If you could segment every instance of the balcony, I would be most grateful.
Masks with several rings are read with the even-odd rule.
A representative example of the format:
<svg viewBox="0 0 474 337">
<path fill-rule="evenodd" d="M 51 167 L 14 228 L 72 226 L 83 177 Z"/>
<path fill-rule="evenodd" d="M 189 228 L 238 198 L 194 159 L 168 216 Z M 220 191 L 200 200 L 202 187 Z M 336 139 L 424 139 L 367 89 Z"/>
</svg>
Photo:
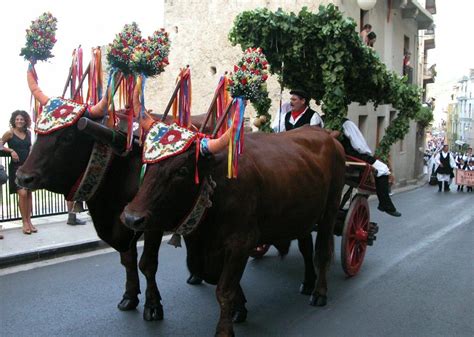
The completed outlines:
<svg viewBox="0 0 474 337">
<path fill-rule="evenodd" d="M 424 47 L 425 51 L 430 49 L 434 49 L 435 47 L 435 30 L 433 26 L 432 28 L 425 30 L 424 35 Z"/>
<path fill-rule="evenodd" d="M 401 0 L 397 2 L 393 2 L 392 6 L 397 7 L 401 9 L 403 19 L 412 19 L 416 21 L 418 26 L 418 29 L 421 30 L 432 28 L 433 24 L 433 19 L 432 14 L 429 9 L 422 7 L 419 2 L 415 0 Z M 437 12 L 435 5 L 430 7 L 431 11 Z M 430 3 L 434 3 L 434 1 L 427 1 Z"/>
<path fill-rule="evenodd" d="M 436 64 L 431 65 L 433 66 L 428 67 L 425 64 L 423 71 L 423 85 L 434 83 L 436 75 Z"/>
</svg>

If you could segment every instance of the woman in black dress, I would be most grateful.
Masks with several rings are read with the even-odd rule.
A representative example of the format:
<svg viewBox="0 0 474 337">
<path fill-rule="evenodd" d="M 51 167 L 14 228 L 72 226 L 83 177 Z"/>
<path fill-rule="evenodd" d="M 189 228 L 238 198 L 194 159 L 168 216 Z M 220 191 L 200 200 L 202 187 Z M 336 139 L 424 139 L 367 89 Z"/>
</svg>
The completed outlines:
<svg viewBox="0 0 474 337">
<path fill-rule="evenodd" d="M 36 233 L 38 231 L 31 222 L 32 202 L 32 195 L 31 191 L 20 187 L 15 183 L 17 169 L 25 162 L 30 151 L 31 145 L 31 134 L 29 130 L 31 124 L 31 120 L 27 112 L 21 110 L 17 110 L 12 113 L 10 120 L 10 130 L 5 133 L 2 137 L 3 144 L 8 144 L 8 148 L 4 148 L 4 151 L 9 152 L 11 156 L 11 161 L 9 167 L 9 187 L 10 193 L 18 193 L 19 199 L 19 206 L 23 224 L 23 233 L 26 234 Z"/>
</svg>

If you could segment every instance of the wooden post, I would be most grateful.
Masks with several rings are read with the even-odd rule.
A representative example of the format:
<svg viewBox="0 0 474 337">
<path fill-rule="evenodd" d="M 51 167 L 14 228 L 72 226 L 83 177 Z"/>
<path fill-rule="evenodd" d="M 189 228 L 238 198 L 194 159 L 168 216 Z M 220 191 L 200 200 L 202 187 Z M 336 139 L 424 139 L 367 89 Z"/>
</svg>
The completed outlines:
<svg viewBox="0 0 474 337">
<path fill-rule="evenodd" d="M 210 105 L 206 114 L 206 116 L 204 122 L 201 127 L 199 131 L 200 132 L 202 133 L 208 122 L 211 116 L 212 112 L 216 110 L 217 106 L 216 105 L 217 99 L 219 95 L 219 93 L 220 92 L 216 91 Z"/>
<path fill-rule="evenodd" d="M 165 120 L 173 104 L 175 98 L 177 94 L 181 84 L 182 80 L 181 74 L 185 71 L 181 69 L 180 74 L 180 78 L 176 84 L 176 86 L 170 99 L 167 106 L 166 107 L 163 115 L 161 119 L 162 123 Z M 189 67 L 189 65 L 187 65 L 186 68 L 187 70 Z"/>
<path fill-rule="evenodd" d="M 233 106 L 234 100 L 231 100 L 228 105 L 224 113 L 219 119 L 212 134 L 212 138 L 216 138 L 214 137 L 216 136 L 218 131 L 227 117 L 230 111 L 232 106 Z"/>
<path fill-rule="evenodd" d="M 87 75 L 88 76 L 89 76 L 90 68 L 91 64 L 90 61 L 86 69 L 87 70 L 85 70 L 80 82 L 74 92 L 72 96 L 72 100 L 74 101 L 79 93 L 82 87 L 84 81 Z"/>
<path fill-rule="evenodd" d="M 73 70 L 73 63 L 70 67 L 68 76 L 66 82 L 64 86 L 63 92 L 61 97 L 64 98 L 65 95 L 68 87 L 71 81 L 72 72 Z"/>
</svg>

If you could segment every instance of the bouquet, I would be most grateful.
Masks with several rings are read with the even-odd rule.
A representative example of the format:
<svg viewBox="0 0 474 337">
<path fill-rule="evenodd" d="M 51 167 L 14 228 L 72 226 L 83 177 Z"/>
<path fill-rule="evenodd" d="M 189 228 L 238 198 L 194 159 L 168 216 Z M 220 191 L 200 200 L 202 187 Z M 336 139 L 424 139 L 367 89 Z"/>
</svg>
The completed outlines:
<svg viewBox="0 0 474 337">
<path fill-rule="evenodd" d="M 268 62 L 265 56 L 262 52 L 261 48 L 248 48 L 244 53 L 243 57 L 238 64 L 234 66 L 234 72 L 230 74 L 229 89 L 232 97 L 241 97 L 252 102 L 260 101 L 262 98 L 266 97 L 267 92 L 265 83 L 268 77 Z"/>
<path fill-rule="evenodd" d="M 56 41 L 55 34 L 57 27 L 57 19 L 50 13 L 45 12 L 37 19 L 33 21 L 29 29 L 26 30 L 26 45 L 21 50 L 20 56 L 24 56 L 27 61 L 44 61 L 52 57 L 51 51 Z"/>
<path fill-rule="evenodd" d="M 147 40 L 143 40 L 142 43 L 135 47 L 131 56 L 130 65 L 133 71 L 139 74 L 143 74 L 146 76 L 155 76 L 163 72 L 165 67 L 169 64 L 168 59 L 170 44 L 167 32 L 163 29 L 154 32 Z"/>
<path fill-rule="evenodd" d="M 108 45 L 107 52 L 107 60 L 112 68 L 119 69 L 123 74 L 127 75 L 132 73 L 130 65 L 130 60 L 135 48 L 143 42 L 143 40 L 141 36 L 141 32 L 137 25 L 134 21 L 132 24 L 126 24 L 120 33 L 116 35 L 114 41 Z"/>
</svg>

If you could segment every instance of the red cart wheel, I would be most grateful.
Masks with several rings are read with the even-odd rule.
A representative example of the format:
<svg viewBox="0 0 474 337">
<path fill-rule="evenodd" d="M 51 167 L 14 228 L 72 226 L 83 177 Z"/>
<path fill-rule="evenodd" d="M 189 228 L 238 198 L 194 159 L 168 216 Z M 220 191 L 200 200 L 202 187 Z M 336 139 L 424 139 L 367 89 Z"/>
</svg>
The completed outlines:
<svg viewBox="0 0 474 337">
<path fill-rule="evenodd" d="M 258 246 L 254 248 L 250 255 L 253 258 L 260 258 L 264 256 L 267 252 L 269 249 L 271 245 L 267 244 L 261 244 L 263 245 L 258 245 Z"/>
<path fill-rule="evenodd" d="M 363 262 L 367 246 L 369 230 L 370 214 L 367 198 L 361 195 L 356 195 L 351 203 L 345 219 L 342 235 L 341 252 L 341 261 L 344 272 L 349 276 L 355 276 L 358 272 Z"/>
</svg>

